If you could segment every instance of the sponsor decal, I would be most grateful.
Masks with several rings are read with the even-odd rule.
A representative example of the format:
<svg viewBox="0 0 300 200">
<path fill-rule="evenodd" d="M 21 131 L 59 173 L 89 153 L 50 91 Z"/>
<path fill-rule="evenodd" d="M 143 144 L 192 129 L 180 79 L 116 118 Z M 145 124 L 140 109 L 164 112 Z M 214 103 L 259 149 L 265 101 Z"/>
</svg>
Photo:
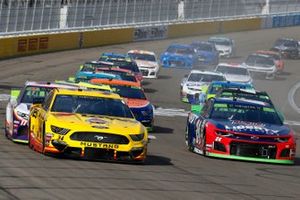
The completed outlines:
<svg viewBox="0 0 300 200">
<path fill-rule="evenodd" d="M 134 41 L 150 40 L 157 39 L 161 39 L 166 38 L 167 34 L 167 26 L 153 26 L 151 27 L 141 27 L 135 28 L 134 33 Z"/>
<path fill-rule="evenodd" d="M 98 118 L 90 118 L 86 120 L 87 122 L 95 124 L 107 124 L 109 123 L 105 120 Z"/>
<path fill-rule="evenodd" d="M 250 122 L 248 123 L 244 122 L 238 123 L 241 121 L 232 121 L 232 124 L 239 124 L 235 126 L 236 125 L 231 126 L 225 125 L 225 129 L 229 131 L 235 131 L 240 132 L 244 131 L 255 132 L 259 132 L 264 133 L 268 135 L 278 135 L 279 130 L 275 130 L 269 129 L 265 127 L 265 124 L 254 123 Z"/>
<path fill-rule="evenodd" d="M 80 145 L 86 147 L 96 148 L 109 149 L 118 149 L 119 147 L 119 145 L 117 144 L 107 144 L 103 143 L 87 142 L 80 142 Z"/>
</svg>

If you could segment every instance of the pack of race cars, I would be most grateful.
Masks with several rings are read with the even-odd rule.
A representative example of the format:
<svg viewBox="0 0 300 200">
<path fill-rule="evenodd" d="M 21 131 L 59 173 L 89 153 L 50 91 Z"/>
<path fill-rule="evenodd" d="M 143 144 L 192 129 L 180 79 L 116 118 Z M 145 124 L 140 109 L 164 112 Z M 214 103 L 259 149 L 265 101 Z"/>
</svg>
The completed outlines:
<svg viewBox="0 0 300 200">
<path fill-rule="evenodd" d="M 188 149 L 193 152 L 207 156 L 250 161 L 285 164 L 293 164 L 295 159 L 296 145 L 295 135 L 292 129 L 284 125 L 284 115 L 275 107 L 267 93 L 259 91 L 254 88 L 252 78 L 254 73 L 260 73 L 269 78 L 274 78 L 276 73 L 282 72 L 284 67 L 283 61 L 281 57 L 282 52 L 266 51 L 258 51 L 248 56 L 244 63 L 240 64 L 232 63 L 219 63 L 212 71 L 204 70 L 191 70 L 190 73 L 183 78 L 180 84 L 180 95 L 181 101 L 191 104 L 191 110 L 186 121 L 186 128 L 185 139 Z M 293 55 L 284 57 L 291 57 L 295 58 L 294 53 Z"/>
<path fill-rule="evenodd" d="M 154 52 L 139 50 L 130 50 L 127 54 L 109 53 L 102 53 L 98 60 L 87 62 L 80 66 L 76 74 L 65 81 L 58 80 L 54 82 L 39 82 L 27 81 L 22 89 L 13 89 L 6 109 L 5 136 L 15 142 L 28 143 L 30 148 L 43 154 L 59 155 L 87 159 L 144 162 L 147 155 L 147 146 L 149 139 L 148 131 L 152 131 L 154 126 L 154 107 L 145 95 L 142 85 L 143 78 L 158 78 L 160 66 L 169 68 L 180 67 L 194 69 L 183 78 L 180 84 L 180 97 L 182 101 L 191 104 L 191 110 L 186 121 L 185 141 L 189 150 L 207 156 L 252 161 L 286 164 L 293 164 L 295 159 L 296 145 L 294 133 L 291 129 L 283 124 L 284 119 L 283 115 L 274 105 L 266 92 L 257 91 L 253 85 L 253 74 L 258 73 L 269 79 L 275 78 L 276 74 L 282 72 L 284 68 L 282 57 L 295 58 L 294 51 L 284 47 L 284 41 L 276 42 L 278 51 L 258 51 L 250 55 L 242 64 L 232 63 L 219 63 L 219 57 L 230 58 L 236 54 L 235 44 L 232 39 L 223 37 L 212 37 L 207 41 L 196 41 L 189 45 L 183 44 L 172 44 L 161 54 L 159 62 Z M 212 66 L 214 70 L 199 70 L 200 66 Z"/>
</svg>

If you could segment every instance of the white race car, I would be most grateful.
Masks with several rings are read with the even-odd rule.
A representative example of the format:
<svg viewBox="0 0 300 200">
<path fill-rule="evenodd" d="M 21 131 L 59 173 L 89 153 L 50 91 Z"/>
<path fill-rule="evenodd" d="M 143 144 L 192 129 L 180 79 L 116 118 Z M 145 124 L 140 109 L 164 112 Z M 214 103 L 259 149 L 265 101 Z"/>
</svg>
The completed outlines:
<svg viewBox="0 0 300 200">
<path fill-rule="evenodd" d="M 218 52 L 220 57 L 227 57 L 227 58 L 231 57 L 235 55 L 235 47 L 234 40 L 226 37 L 210 37 L 208 40 L 208 42 L 215 44 L 215 46 Z"/>
<path fill-rule="evenodd" d="M 275 59 L 270 56 L 267 55 L 254 53 L 254 54 L 249 55 L 245 61 L 242 65 L 246 67 L 252 75 L 261 75 L 265 77 L 267 79 L 273 79 L 276 77 L 277 69 Z"/>
<path fill-rule="evenodd" d="M 250 83 L 250 84 L 252 83 L 252 79 L 248 70 L 246 67 L 239 64 L 221 63 L 219 63 L 215 70 L 217 72 L 223 73 L 227 81 L 233 82 Z"/>
<path fill-rule="evenodd" d="M 130 50 L 128 53 L 129 56 L 133 59 L 134 59 L 138 66 L 144 78 L 157 78 L 160 67 L 158 63 L 157 58 L 154 52 L 142 50 Z"/>
<path fill-rule="evenodd" d="M 225 81 L 225 78 L 223 74 L 218 72 L 207 71 L 197 70 L 192 70 L 188 76 L 182 80 L 181 85 L 181 90 L 180 94 L 181 96 L 181 100 L 184 102 L 192 103 L 193 104 L 196 100 L 197 102 L 197 97 L 201 92 L 201 86 L 207 84 L 208 84 L 213 81 Z"/>
<path fill-rule="evenodd" d="M 33 102 L 42 102 L 50 91 L 55 88 L 75 89 L 79 87 L 46 82 L 38 82 L 28 81 L 21 90 L 19 89 L 12 89 L 10 98 L 6 108 L 5 133 L 6 137 L 11 140 L 15 142 L 24 143 L 28 143 L 28 123 L 30 108 Z"/>
</svg>

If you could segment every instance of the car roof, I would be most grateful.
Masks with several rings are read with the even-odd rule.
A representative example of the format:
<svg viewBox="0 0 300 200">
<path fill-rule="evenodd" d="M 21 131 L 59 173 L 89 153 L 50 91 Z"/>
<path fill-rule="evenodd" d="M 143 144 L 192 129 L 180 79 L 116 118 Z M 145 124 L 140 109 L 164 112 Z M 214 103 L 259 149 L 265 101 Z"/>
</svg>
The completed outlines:
<svg viewBox="0 0 300 200">
<path fill-rule="evenodd" d="M 274 59 L 269 55 L 257 53 L 253 53 L 248 56 L 256 56 L 268 58 L 270 58 Z"/>
<path fill-rule="evenodd" d="M 211 71 L 196 70 L 191 70 L 190 74 L 194 73 L 201 74 L 216 75 L 224 76 L 223 75 L 223 74 L 219 72 Z"/>
<path fill-rule="evenodd" d="M 262 101 L 256 100 L 247 99 L 243 98 L 234 98 L 236 99 L 228 98 L 216 98 L 212 101 L 214 101 L 214 103 L 223 103 L 227 104 L 225 103 L 238 104 L 248 105 L 257 106 L 262 106 L 273 107 L 270 104 Z"/>
<path fill-rule="evenodd" d="M 129 53 L 127 54 L 131 53 L 140 54 L 144 54 L 151 55 L 155 56 L 155 53 L 151 51 L 143 50 L 131 50 L 127 52 Z"/>
<path fill-rule="evenodd" d="M 208 40 L 222 40 L 231 41 L 231 39 L 227 37 L 223 36 L 212 36 L 211 38 L 210 36 Z"/>
<path fill-rule="evenodd" d="M 191 48 L 191 45 L 187 44 L 182 44 L 174 43 L 172 44 L 168 47 L 182 48 Z"/>
<path fill-rule="evenodd" d="M 108 98 L 118 99 L 122 99 L 119 95 L 111 92 L 103 91 L 84 90 L 82 89 L 64 89 L 56 88 L 54 91 L 55 94 L 68 95 L 85 96 L 101 97 Z"/>
<path fill-rule="evenodd" d="M 275 55 L 280 55 L 280 53 L 278 52 L 273 51 L 269 50 L 258 50 L 257 49 L 256 54 L 260 54 Z"/>
<path fill-rule="evenodd" d="M 104 67 L 106 68 L 100 68 L 96 69 L 96 71 L 97 73 L 103 71 L 103 72 L 110 71 L 121 72 L 128 73 L 132 73 L 132 71 L 130 70 L 125 69 L 117 67 L 108 67 L 110 68 L 106 67 L 108 68 Z"/>
<path fill-rule="evenodd" d="M 223 81 L 214 81 L 210 83 L 213 85 L 221 85 L 236 86 L 252 86 L 252 84 L 246 83 L 237 82 Z"/>
<path fill-rule="evenodd" d="M 77 88 L 79 87 L 73 86 L 65 85 L 57 83 L 52 82 L 40 81 L 41 82 L 35 81 L 26 81 L 25 84 L 26 87 L 29 86 L 41 87 L 50 88 L 67 88 L 67 89 Z"/>
<path fill-rule="evenodd" d="M 213 45 L 213 44 L 207 41 L 193 41 L 192 44 L 200 45 L 203 44 L 209 45 Z"/>
<path fill-rule="evenodd" d="M 99 83 L 103 84 L 112 85 L 129 86 L 137 87 L 140 88 L 140 83 L 138 82 L 127 81 L 123 80 L 115 79 L 104 79 L 98 78 L 94 78 L 89 81 L 94 84 L 99 84 Z"/>
<path fill-rule="evenodd" d="M 219 66 L 223 66 L 235 68 L 247 68 L 247 67 L 242 65 L 238 63 L 219 63 L 216 68 Z"/>
</svg>

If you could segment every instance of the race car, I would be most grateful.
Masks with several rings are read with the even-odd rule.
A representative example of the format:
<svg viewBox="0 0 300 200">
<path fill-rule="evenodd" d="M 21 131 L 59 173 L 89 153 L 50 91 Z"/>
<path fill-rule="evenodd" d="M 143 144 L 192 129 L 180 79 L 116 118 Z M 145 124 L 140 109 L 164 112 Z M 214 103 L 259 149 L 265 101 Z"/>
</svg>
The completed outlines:
<svg viewBox="0 0 300 200">
<path fill-rule="evenodd" d="M 201 92 L 201 86 L 207 84 L 208 84 L 213 81 L 225 81 L 225 77 L 220 73 L 216 72 L 206 71 L 196 70 L 192 70 L 186 79 L 185 78 L 181 84 L 181 89 L 180 93 L 181 99 L 184 102 L 194 103 L 196 96 L 198 96 Z"/>
<path fill-rule="evenodd" d="M 234 82 L 250 83 L 251 84 L 253 80 L 252 79 L 250 74 L 248 70 L 245 66 L 239 64 L 231 63 L 219 63 L 215 69 L 215 71 L 224 74 L 225 77 L 227 81 Z"/>
<path fill-rule="evenodd" d="M 78 158 L 97 160 L 122 161 L 129 161 L 142 162 L 146 159 L 148 138 L 148 134 L 146 128 L 139 122 L 135 120 L 133 115 L 126 104 L 119 95 L 112 93 L 83 90 L 79 89 L 75 90 L 70 90 L 61 89 L 54 90 L 48 95 L 43 104 L 34 104 L 30 110 L 29 125 L 29 147 L 41 153 L 55 155 L 63 155 Z"/>
<path fill-rule="evenodd" d="M 274 108 L 267 103 L 259 101 L 244 99 L 229 99 L 217 98 L 207 101 L 199 115 L 192 112 L 188 114 L 186 129 L 186 143 L 190 151 L 207 156 L 230 159 L 234 159 L 248 161 L 263 162 L 283 164 L 293 164 L 295 159 L 296 145 L 295 137 L 293 131 L 288 127 L 284 125 Z"/>
<path fill-rule="evenodd" d="M 100 72 L 92 71 L 94 72 L 88 71 L 84 71 L 80 70 L 77 72 L 76 73 L 74 78 L 75 82 L 87 82 L 93 78 L 112 79 L 117 79 L 121 80 L 122 79 L 120 75 L 109 73 L 104 72 Z M 71 79 L 72 79 L 72 77 L 68 78 Z"/>
<path fill-rule="evenodd" d="M 280 53 L 284 58 L 287 58 L 298 59 L 300 55 L 300 46 L 297 40 L 290 38 L 280 38 L 276 40 L 272 48 L 271 47 L 271 51 L 275 51 Z"/>
<path fill-rule="evenodd" d="M 11 140 L 15 142 L 24 143 L 28 143 L 28 126 L 29 110 L 32 104 L 34 99 L 39 99 L 41 102 L 49 92 L 54 88 L 78 88 L 75 86 L 70 86 L 47 82 L 39 82 L 27 81 L 24 85 L 22 89 L 12 89 L 10 98 L 6 108 L 5 132 L 6 137 Z"/>
<path fill-rule="evenodd" d="M 191 45 L 194 49 L 196 52 L 198 56 L 198 63 L 199 67 L 206 66 L 204 67 L 216 66 L 219 62 L 219 53 L 216 48 L 215 45 L 209 42 L 203 41 L 196 41 L 191 44 Z"/>
<path fill-rule="evenodd" d="M 220 58 L 221 57 L 224 57 L 229 58 L 235 55 L 236 50 L 235 49 L 235 45 L 234 40 L 226 37 L 217 36 L 213 36 L 208 39 L 208 42 L 212 43 L 216 46 L 215 47 L 219 53 Z"/>
<path fill-rule="evenodd" d="M 167 50 L 160 55 L 160 63 L 162 67 L 169 68 L 175 68 L 173 67 L 180 68 L 192 68 L 197 65 L 198 61 L 198 57 L 194 49 L 191 45 L 179 44 L 171 44 L 167 49 Z"/>
<path fill-rule="evenodd" d="M 200 93 L 199 97 L 199 101 L 194 104 L 191 105 L 191 110 L 194 112 L 200 113 L 202 109 L 205 102 L 216 97 L 216 96 L 219 92 L 220 91 L 224 89 L 234 88 L 243 89 L 251 92 L 255 92 L 254 86 L 252 84 L 248 83 L 242 83 L 226 81 L 213 81 L 208 85 L 204 85 L 200 88 L 202 92 Z"/>
<path fill-rule="evenodd" d="M 96 69 L 95 73 L 96 72 L 97 73 L 101 72 L 102 73 L 108 73 L 120 76 L 121 78 L 121 80 L 129 81 L 133 82 L 137 82 L 141 83 L 140 82 L 135 75 L 131 70 L 124 69 L 117 67 L 112 67 L 110 68 L 100 68 Z"/>
<path fill-rule="evenodd" d="M 126 69 L 132 71 L 135 75 L 137 79 L 137 80 L 141 81 L 143 80 L 143 76 L 141 72 L 138 67 L 137 63 L 126 54 L 121 54 L 106 52 L 108 53 L 103 53 L 100 58 L 99 61 L 114 63 L 112 64 L 119 67 L 119 68 Z"/>
<path fill-rule="evenodd" d="M 260 54 L 267 55 L 271 57 L 275 60 L 275 64 L 277 69 L 277 73 L 282 73 L 284 69 L 284 60 L 282 58 L 281 54 L 277 52 L 273 51 L 259 50 L 255 52 L 258 54 Z"/>
<path fill-rule="evenodd" d="M 157 60 L 155 53 L 150 51 L 140 50 L 130 50 L 129 52 L 128 50 L 128 55 L 133 59 L 134 59 L 138 66 L 144 78 L 156 78 L 158 77 L 158 73 L 160 68 L 158 63 Z"/>
<path fill-rule="evenodd" d="M 126 102 L 133 113 L 136 119 L 142 123 L 149 131 L 153 131 L 154 117 L 154 111 L 153 106 L 147 98 L 143 90 L 137 83 L 127 81 L 119 80 L 97 79 L 91 79 L 90 83 L 97 84 L 105 84 L 109 85 L 112 89 L 112 91 L 118 94 L 125 99 Z"/>
<path fill-rule="evenodd" d="M 250 54 L 245 61 L 245 62 L 242 63 L 242 66 L 246 67 L 253 77 L 254 76 L 262 76 L 266 78 L 267 79 L 272 79 L 276 78 L 277 69 L 275 60 L 270 56 L 268 55 L 259 54 L 253 53 L 255 54 Z"/>
</svg>

